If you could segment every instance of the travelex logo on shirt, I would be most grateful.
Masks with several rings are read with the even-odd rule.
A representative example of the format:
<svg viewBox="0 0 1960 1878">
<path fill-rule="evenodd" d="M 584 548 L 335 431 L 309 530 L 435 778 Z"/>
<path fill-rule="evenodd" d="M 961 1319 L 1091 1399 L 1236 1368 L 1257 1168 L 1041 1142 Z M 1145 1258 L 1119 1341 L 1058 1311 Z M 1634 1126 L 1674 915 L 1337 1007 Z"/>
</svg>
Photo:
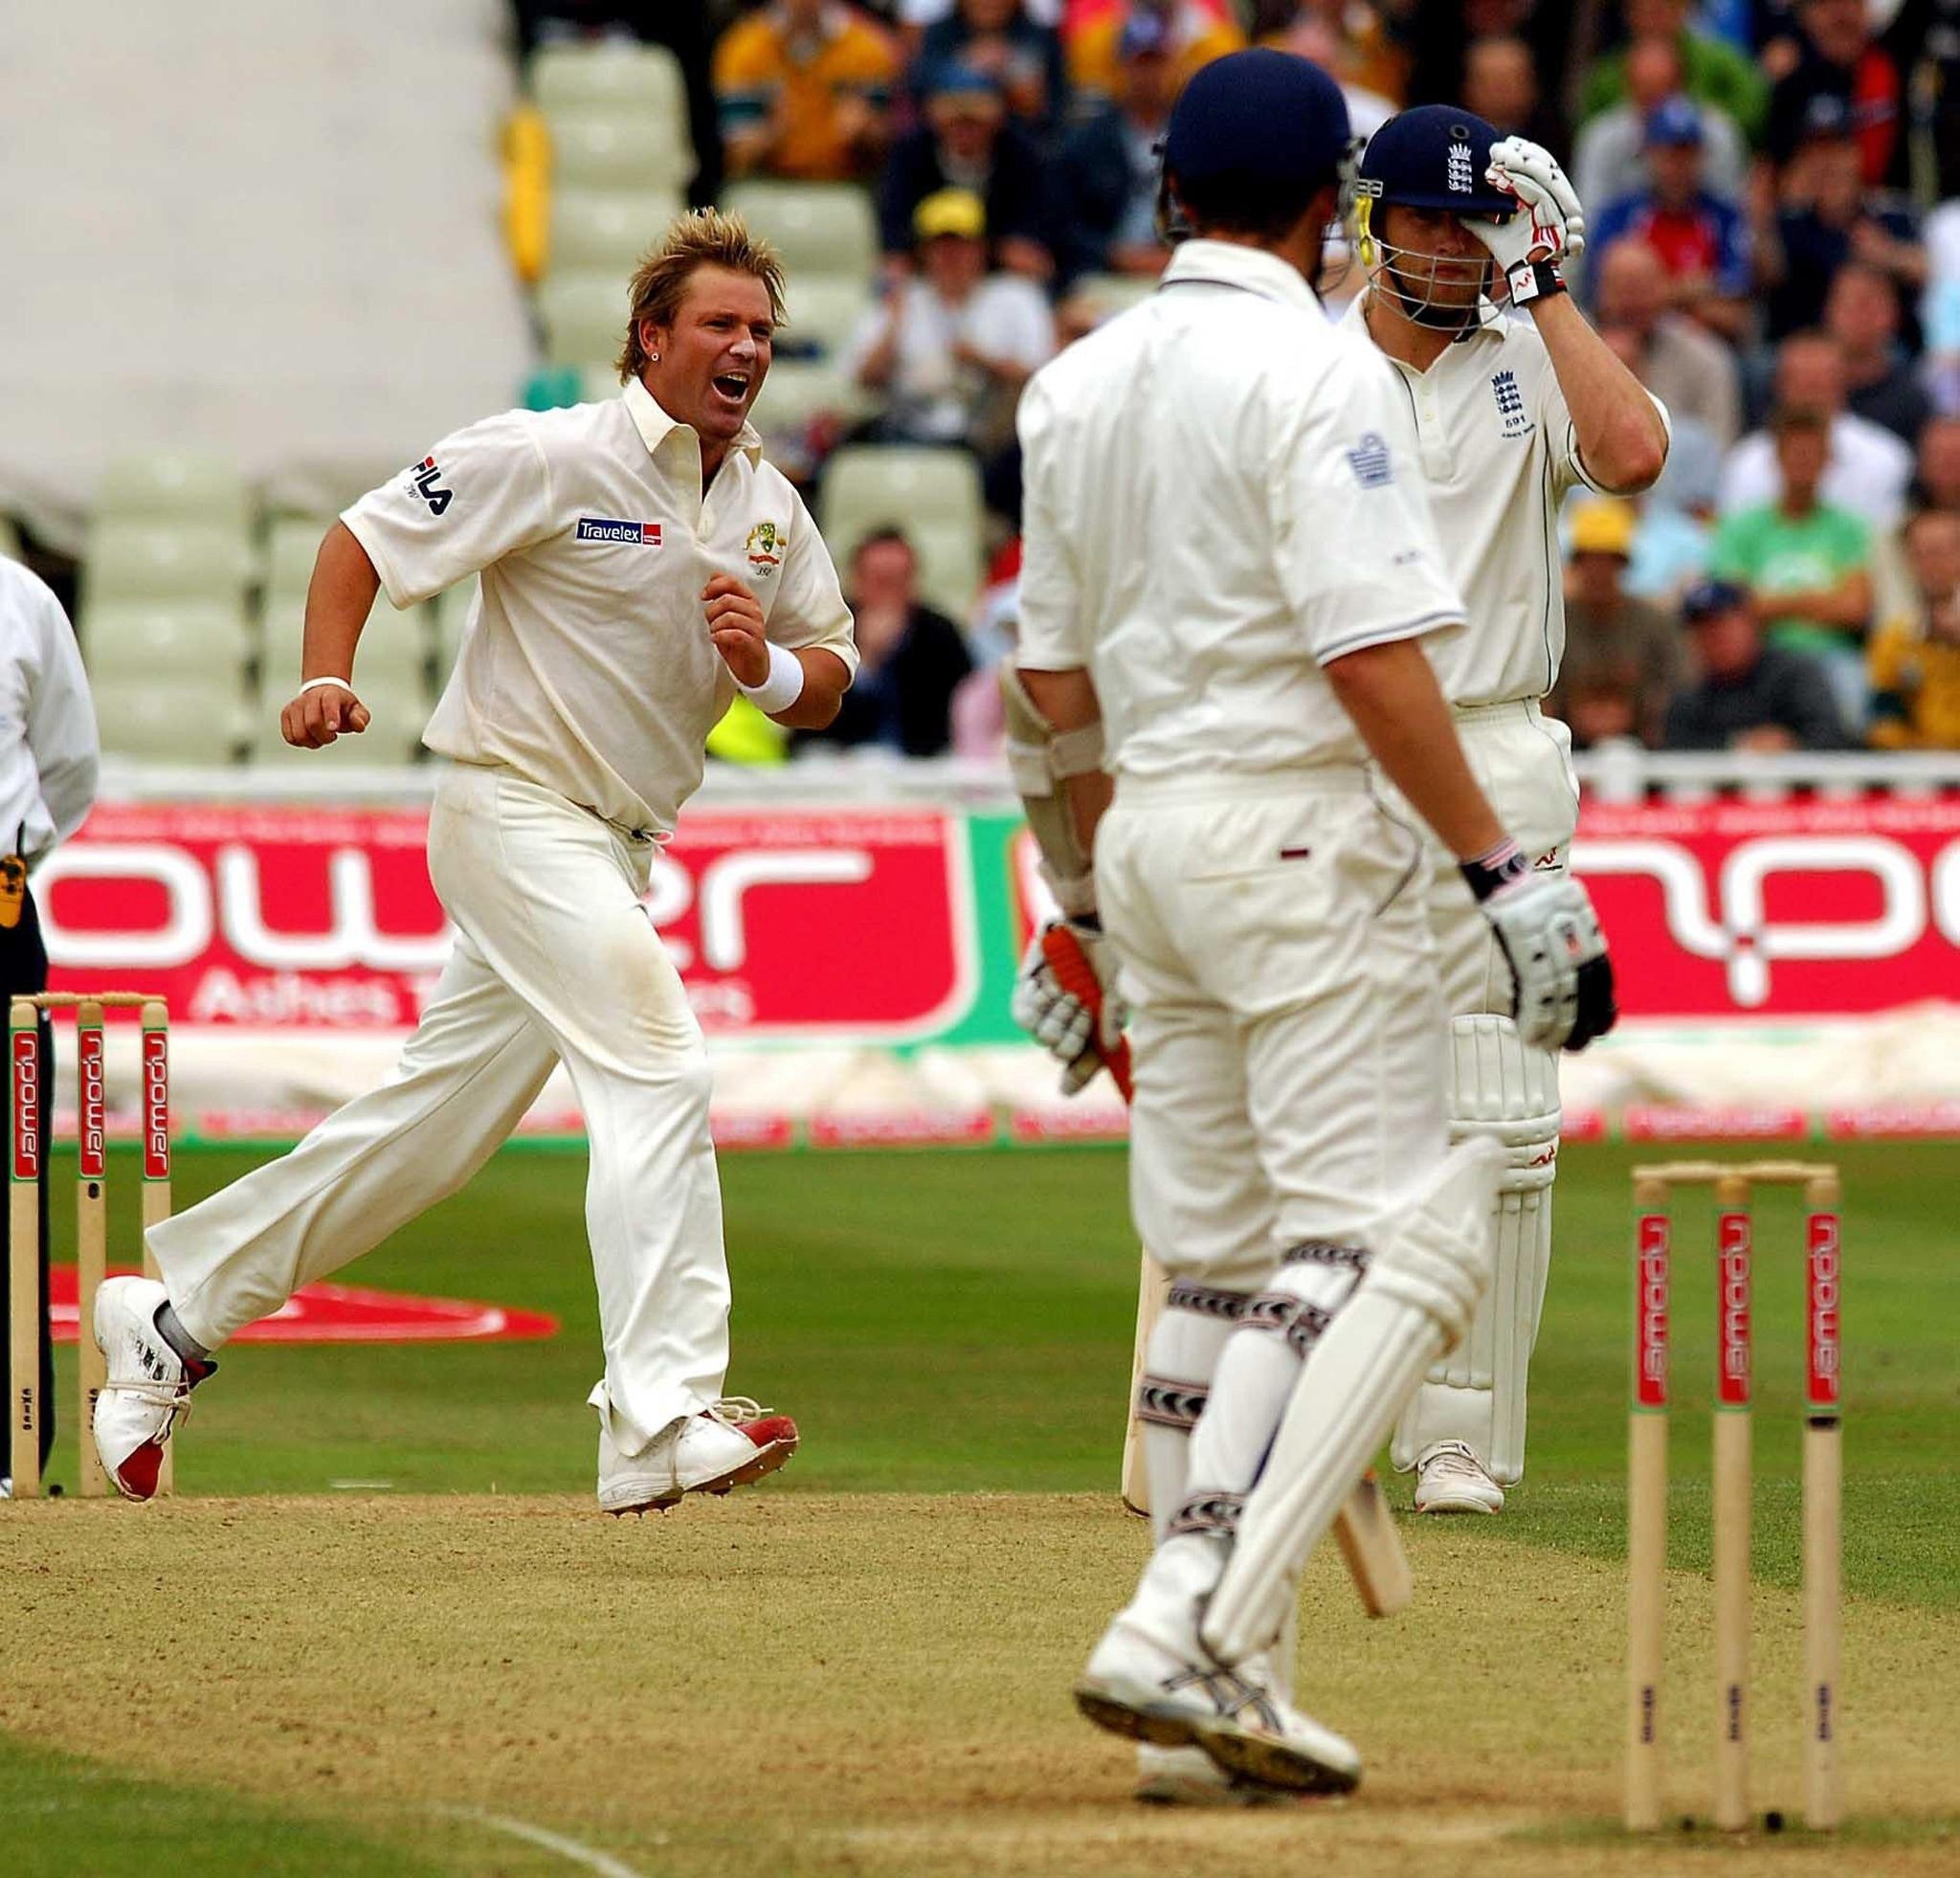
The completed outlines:
<svg viewBox="0 0 1960 1878">
<path fill-rule="evenodd" d="M 1357 481 L 1364 489 L 1385 486 L 1393 481 L 1389 450 L 1383 438 L 1377 434 L 1370 432 L 1363 435 L 1354 448 L 1345 453 Z"/>
<path fill-rule="evenodd" d="M 662 530 L 659 523 L 580 517 L 575 534 L 577 540 L 631 544 L 657 548 L 662 545 Z"/>
</svg>

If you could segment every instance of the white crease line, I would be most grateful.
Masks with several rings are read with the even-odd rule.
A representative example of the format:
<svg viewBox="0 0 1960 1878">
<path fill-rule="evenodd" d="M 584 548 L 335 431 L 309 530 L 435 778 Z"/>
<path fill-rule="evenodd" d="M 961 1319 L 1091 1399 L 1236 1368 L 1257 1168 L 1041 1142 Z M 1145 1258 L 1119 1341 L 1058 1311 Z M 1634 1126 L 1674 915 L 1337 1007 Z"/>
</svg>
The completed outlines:
<svg viewBox="0 0 1960 1878">
<path fill-rule="evenodd" d="M 603 1852 L 523 1821 L 470 1808 L 444 1808 L 436 1809 L 454 1818 L 466 1821 L 524 1840 L 606 1878 L 643 1878 L 637 1870 Z"/>
</svg>

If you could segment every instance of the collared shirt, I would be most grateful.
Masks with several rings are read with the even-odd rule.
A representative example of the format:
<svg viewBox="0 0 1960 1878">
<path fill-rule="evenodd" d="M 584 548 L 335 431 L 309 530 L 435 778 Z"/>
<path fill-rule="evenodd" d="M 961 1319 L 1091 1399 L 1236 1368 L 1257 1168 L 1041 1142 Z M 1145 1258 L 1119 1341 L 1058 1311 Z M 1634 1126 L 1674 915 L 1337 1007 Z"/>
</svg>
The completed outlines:
<svg viewBox="0 0 1960 1878">
<path fill-rule="evenodd" d="M 674 422 L 636 379 L 616 399 L 539 413 L 513 410 L 451 436 L 404 474 L 364 497 L 342 516 L 368 553 L 392 604 L 406 608 L 479 570 L 481 585 L 452 676 L 423 739 L 432 749 L 466 762 L 502 765 L 626 828 L 666 832 L 702 777 L 704 739 L 737 692 L 734 680 L 709 639 L 700 592 L 718 572 L 739 577 L 761 600 L 770 640 L 791 649 L 823 647 L 856 671 L 851 621 L 829 553 L 794 488 L 763 458 L 757 435 L 746 425 L 706 491 L 702 491 L 700 437 L 691 427 Z"/>
<path fill-rule="evenodd" d="M 1426 371 L 1388 359 L 1419 439 L 1417 463 L 1449 572 L 1463 590 L 1468 629 L 1436 651 L 1437 670 L 1452 704 L 1467 706 L 1543 697 L 1556 681 L 1565 642 L 1562 562 L 1557 527 L 1560 500 L 1578 481 L 1606 493 L 1581 464 L 1574 426 L 1545 345 L 1528 320 L 1508 320 L 1486 304 L 1482 324 L 1445 347 Z M 1349 305 L 1342 325 L 1366 340 L 1365 292 Z"/>
<path fill-rule="evenodd" d="M 1109 769 L 1135 777 L 1204 776 L 1361 760 L 1364 746 L 1323 674 L 1324 663 L 1370 645 L 1453 630 L 1463 615 L 1428 517 L 1406 405 L 1373 346 L 1335 328 L 1299 273 L 1277 257 L 1236 244 L 1193 239 L 1179 247 L 1156 294 L 1062 352 L 1030 382 L 1018 414 L 1024 453 L 1024 542 L 1019 664 L 1028 669 L 1089 669 L 1102 705 Z"/>
<path fill-rule="evenodd" d="M 97 787 L 99 749 L 95 713 L 74 631 L 54 593 L 37 576 L 19 564 L 0 556 L 0 854 L 18 854 L 32 865 L 78 829 L 93 805 Z"/>
</svg>

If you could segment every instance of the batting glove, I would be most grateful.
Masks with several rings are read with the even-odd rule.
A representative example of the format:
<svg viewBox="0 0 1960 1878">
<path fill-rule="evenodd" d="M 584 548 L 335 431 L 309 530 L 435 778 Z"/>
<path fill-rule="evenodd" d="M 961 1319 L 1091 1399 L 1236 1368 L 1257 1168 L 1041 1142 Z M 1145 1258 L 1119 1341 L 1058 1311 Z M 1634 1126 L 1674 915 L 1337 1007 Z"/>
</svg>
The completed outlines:
<svg viewBox="0 0 1960 1878">
<path fill-rule="evenodd" d="M 1470 224 L 1506 272 L 1521 262 L 1540 262 L 1580 257 L 1585 249 L 1585 221 L 1579 199 L 1557 161 L 1541 145 L 1511 136 L 1492 145 L 1486 179 L 1494 188 L 1518 199 L 1519 212 L 1503 223 L 1476 221 Z"/>
<path fill-rule="evenodd" d="M 1533 874 L 1515 842 L 1508 841 L 1490 854 L 1462 864 L 1462 871 L 1511 968 L 1515 986 L 1513 1016 L 1524 1040 L 1543 1049 L 1575 1052 L 1612 1029 L 1617 1018 L 1613 970 L 1596 913 L 1582 883 L 1568 876 Z"/>
<path fill-rule="evenodd" d="M 1078 921 L 1057 921 L 1034 935 L 1024 954 L 1010 1001 L 1013 1020 L 1062 1064 L 1061 1093 L 1071 1097 L 1086 1085 L 1108 1060 L 1126 1053 L 1121 1033 L 1127 1015 L 1126 1004 L 1110 987 L 1115 964 L 1100 929 Z M 1087 996 L 1063 985 L 1052 958 L 1048 935 L 1053 927 L 1069 933 L 1094 972 L 1100 994 Z"/>
</svg>

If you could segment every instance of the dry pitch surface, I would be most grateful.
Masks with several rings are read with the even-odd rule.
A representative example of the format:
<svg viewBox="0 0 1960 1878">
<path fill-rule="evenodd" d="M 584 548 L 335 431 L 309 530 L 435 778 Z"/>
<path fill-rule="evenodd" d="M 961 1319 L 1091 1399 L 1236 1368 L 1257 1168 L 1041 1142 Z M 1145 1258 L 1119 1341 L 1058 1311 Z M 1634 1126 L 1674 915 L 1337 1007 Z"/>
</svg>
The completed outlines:
<svg viewBox="0 0 1960 1878">
<path fill-rule="evenodd" d="M 1960 1853 L 1951 1819 L 1960 1705 L 1953 1626 L 1936 1613 L 1862 1600 L 1847 1610 L 1845 1723 L 1851 1827 L 1834 1844 L 1793 1830 L 1726 1842 L 1705 1831 L 1632 1844 L 1615 1827 L 1622 1588 L 1614 1567 L 1500 1541 L 1477 1522 L 1405 1525 L 1421 1582 L 1416 1609 L 1387 1625 L 1364 1621 L 1329 1553 L 1310 1570 L 1303 1628 L 1302 1698 L 1363 1746 L 1369 1775 L 1353 1800 L 1249 1815 L 1146 1810 L 1128 1800 L 1128 1750 L 1077 1719 L 1065 1692 L 1103 1617 L 1124 1596 L 1142 1554 L 1142 1527 L 1099 1496 L 791 1496 L 765 1490 L 644 1521 L 605 1521 L 582 1499 L 185 1500 L 144 1509 L 67 1503 L 14 1507 L 0 1524 L 0 1730 L 148 1777 L 241 1794 L 275 1812 L 333 1822 L 422 1870 L 746 1878 L 1270 1872 L 1953 1871 Z M 1710 1714 L 1707 1581 L 1679 1574 L 1672 1590 L 1669 1720 L 1676 1807 L 1705 1813 Z M 1758 1808 L 1797 1802 L 1796 1599 L 1769 1590 L 1756 1598 Z"/>
</svg>

